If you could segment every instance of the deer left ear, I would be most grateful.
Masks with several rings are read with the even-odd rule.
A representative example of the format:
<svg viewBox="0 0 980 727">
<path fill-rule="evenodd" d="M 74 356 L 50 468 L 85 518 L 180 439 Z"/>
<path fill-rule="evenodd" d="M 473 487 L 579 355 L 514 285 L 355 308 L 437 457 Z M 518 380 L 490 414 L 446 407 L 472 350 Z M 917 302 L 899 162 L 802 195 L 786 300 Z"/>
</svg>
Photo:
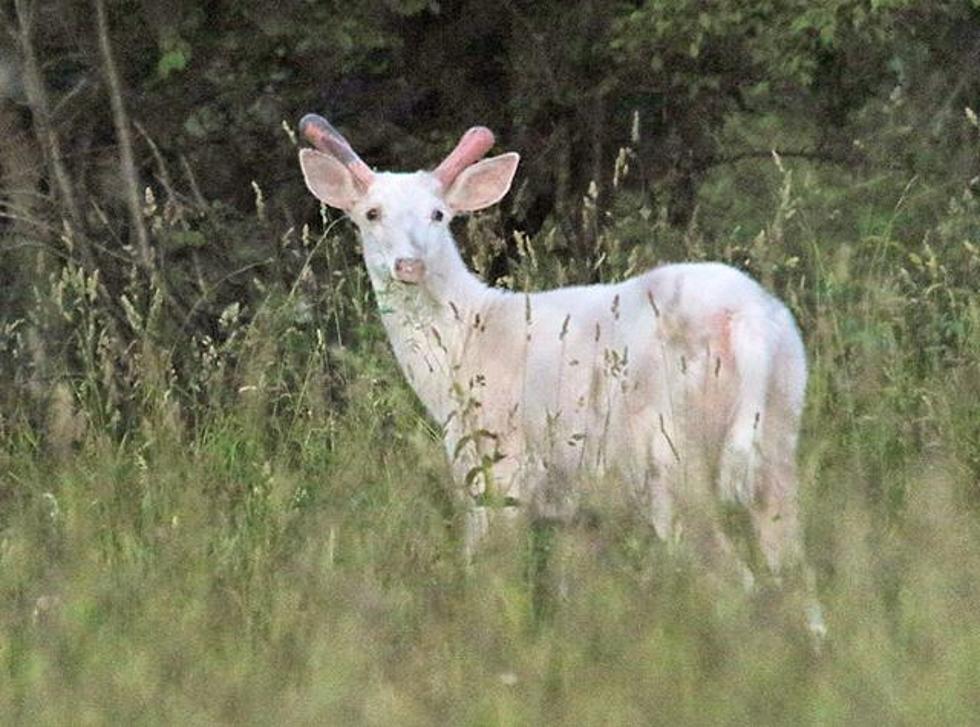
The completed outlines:
<svg viewBox="0 0 980 727">
<path fill-rule="evenodd" d="M 468 212 L 483 209 L 496 203 L 506 195 L 510 188 L 520 159 L 519 154 L 511 152 L 478 162 L 468 167 L 458 175 L 445 194 L 446 203 L 456 212 Z"/>
<path fill-rule="evenodd" d="M 319 199 L 330 206 L 349 211 L 362 195 L 355 179 L 347 167 L 331 155 L 311 149 L 302 149 L 299 153 L 300 162 L 307 188 Z"/>
</svg>

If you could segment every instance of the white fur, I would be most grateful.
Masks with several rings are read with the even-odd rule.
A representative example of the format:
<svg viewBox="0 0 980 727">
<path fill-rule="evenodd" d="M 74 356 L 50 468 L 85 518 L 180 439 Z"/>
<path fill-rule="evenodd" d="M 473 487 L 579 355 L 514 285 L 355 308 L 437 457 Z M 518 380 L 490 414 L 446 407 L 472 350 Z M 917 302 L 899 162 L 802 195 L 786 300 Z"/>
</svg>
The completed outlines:
<svg viewBox="0 0 980 727">
<path fill-rule="evenodd" d="M 742 504 L 750 511 L 761 548 L 773 573 L 790 563 L 802 564 L 797 508 L 795 456 L 806 378 L 805 352 L 795 323 L 787 308 L 739 270 L 717 263 L 665 265 L 617 284 L 574 287 L 524 294 L 489 288 L 464 266 L 448 228 L 448 199 L 463 193 L 454 185 L 446 195 L 430 173 L 377 174 L 366 193 L 346 210 L 359 228 L 365 259 L 392 347 L 406 376 L 433 419 L 443 426 L 445 445 L 459 489 L 478 499 L 490 487 L 495 495 L 516 500 L 537 517 L 566 519 L 589 491 L 615 483 L 643 511 L 661 537 L 673 538 L 681 528 L 726 550 L 713 510 L 716 499 Z M 423 260 L 427 274 L 421 285 L 407 285 L 393 278 L 394 261 L 400 257 Z M 474 507 L 468 541 L 478 538 L 492 512 Z M 445 211 L 445 221 L 432 221 L 434 209 Z M 367 219 L 368 209 L 381 211 L 377 221 Z"/>
</svg>

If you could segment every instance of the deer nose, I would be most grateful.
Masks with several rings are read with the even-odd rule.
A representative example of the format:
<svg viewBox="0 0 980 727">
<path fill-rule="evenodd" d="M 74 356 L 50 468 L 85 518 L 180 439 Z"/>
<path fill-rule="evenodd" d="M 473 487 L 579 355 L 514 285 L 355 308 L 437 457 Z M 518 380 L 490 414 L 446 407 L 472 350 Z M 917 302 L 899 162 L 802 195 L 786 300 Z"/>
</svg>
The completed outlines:
<svg viewBox="0 0 980 727">
<path fill-rule="evenodd" d="M 418 284 L 424 279 L 426 270 L 424 262 L 420 259 L 416 258 L 397 258 L 394 264 L 394 277 L 399 281 L 411 284 Z"/>
</svg>

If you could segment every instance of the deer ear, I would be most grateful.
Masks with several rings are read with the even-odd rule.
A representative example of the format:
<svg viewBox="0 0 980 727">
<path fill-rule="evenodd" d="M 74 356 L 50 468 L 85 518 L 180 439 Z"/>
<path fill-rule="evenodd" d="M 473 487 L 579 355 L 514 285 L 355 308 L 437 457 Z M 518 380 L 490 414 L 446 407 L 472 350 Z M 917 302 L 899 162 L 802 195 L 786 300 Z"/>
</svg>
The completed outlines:
<svg viewBox="0 0 980 727">
<path fill-rule="evenodd" d="M 479 210 L 491 206 L 504 197 L 509 190 L 520 158 L 516 152 L 510 152 L 478 162 L 468 167 L 459 174 L 447 191 L 445 197 L 446 202 L 455 212 L 466 212 Z"/>
<path fill-rule="evenodd" d="M 307 187 L 318 199 L 330 206 L 347 211 L 361 198 L 362 193 L 349 169 L 342 163 L 331 155 L 311 149 L 302 149 L 299 153 L 299 159 Z"/>
</svg>

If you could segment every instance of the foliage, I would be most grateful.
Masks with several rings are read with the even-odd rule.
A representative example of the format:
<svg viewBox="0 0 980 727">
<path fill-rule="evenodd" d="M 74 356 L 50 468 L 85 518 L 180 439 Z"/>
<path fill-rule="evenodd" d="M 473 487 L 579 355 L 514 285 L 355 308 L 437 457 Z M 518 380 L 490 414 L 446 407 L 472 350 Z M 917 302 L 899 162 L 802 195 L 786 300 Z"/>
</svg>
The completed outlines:
<svg viewBox="0 0 980 727">
<path fill-rule="evenodd" d="M 262 290 L 259 308 L 226 307 L 216 337 L 174 342 L 159 287 L 131 288 L 122 306 L 132 332 L 114 330 L 96 279 L 71 266 L 38 297 L 52 317 L 67 321 L 63 355 L 75 363 L 72 375 L 60 374 L 41 421 L 15 399 L 4 410 L 0 467 L 1 710 L 12 722 L 61 721 L 227 722 L 310 721 L 498 723 L 669 721 L 673 723 L 930 721 L 968 722 L 976 708 L 977 618 L 980 452 L 977 412 L 980 311 L 972 284 L 980 259 L 976 246 L 939 244 L 973 229 L 972 194 L 957 199 L 930 236 L 916 244 L 883 234 L 826 243 L 822 186 L 793 186 L 797 168 L 785 162 L 772 178 L 768 223 L 742 246 L 692 230 L 669 241 L 683 256 L 719 258 L 747 267 L 792 304 L 807 337 L 812 369 L 802 465 L 808 543 L 832 633 L 826 649 L 815 656 L 791 596 L 765 591 L 752 596 L 699 572 L 681 551 L 656 543 L 641 522 L 615 504 L 598 503 L 595 522 L 555 533 L 536 545 L 526 525 L 498 534 L 471 570 L 460 559 L 460 514 L 445 488 L 448 474 L 441 446 L 389 355 L 360 267 L 338 265 L 351 231 L 334 226 L 284 242 L 304 259 L 289 287 Z M 624 218 L 601 236 L 597 257 L 551 266 L 548 234 L 526 239 L 508 278 L 516 285 L 623 276 L 636 263 L 613 232 L 646 226 L 660 237 L 666 223 Z M 542 546 L 568 593 L 545 613 L 536 608 Z M 6 354 L 15 367 L 28 356 L 15 325 Z M 472 241 L 492 234 L 482 218 L 469 227 Z M 331 283 L 310 288 L 312 276 Z"/>
<path fill-rule="evenodd" d="M 980 187 L 980 87 L 972 71 L 980 45 L 976 2 L 875 1 L 552 3 L 400 2 L 264 4 L 108 3 L 136 156 L 141 215 L 127 216 L 119 147 L 91 19 L 74 4 L 17 0 L 3 15 L 15 36 L 0 42 L 0 396 L 0 709 L 9 723 L 91 722 L 626 723 L 970 723 L 978 709 L 980 532 Z M 523 182 L 503 211 L 457 223 L 465 257 L 491 282 L 516 289 L 620 279 L 661 261 L 720 259 L 748 271 L 790 305 L 804 332 L 811 368 L 801 465 L 807 543 L 832 635 L 817 655 L 803 633 L 793 593 L 748 594 L 699 570 L 615 503 L 598 503 L 595 521 L 544 534 L 523 523 L 499 534 L 469 570 L 460 555 L 460 522 L 435 424 L 427 420 L 390 355 L 349 224 L 313 203 L 300 183 L 289 122 L 306 110 L 324 110 L 378 166 L 430 164 L 468 123 L 486 122 L 523 155 Z M 27 20 L 49 106 L 25 73 Z M 545 560 L 552 565 L 566 595 L 541 608 Z M 144 224 L 154 255 L 149 267 L 135 253 L 133 225 Z M 64 189 L 74 192 L 81 214 L 73 216 Z M 62 180 L 50 140 L 59 140 Z"/>
</svg>

